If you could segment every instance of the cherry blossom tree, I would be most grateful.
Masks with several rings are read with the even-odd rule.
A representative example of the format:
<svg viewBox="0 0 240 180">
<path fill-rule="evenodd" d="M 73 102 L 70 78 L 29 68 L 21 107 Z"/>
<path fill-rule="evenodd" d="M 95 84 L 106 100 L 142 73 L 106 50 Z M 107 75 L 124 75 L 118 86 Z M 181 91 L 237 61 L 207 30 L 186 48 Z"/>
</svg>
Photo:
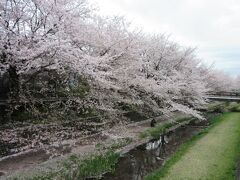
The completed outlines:
<svg viewBox="0 0 240 180">
<path fill-rule="evenodd" d="M 144 82 L 147 84 L 142 84 L 146 89 L 147 91 L 152 93 L 155 101 L 156 107 L 161 108 L 165 112 L 174 111 L 178 110 L 195 115 L 195 116 L 200 117 L 196 112 L 192 109 L 201 104 L 204 104 L 204 100 L 202 98 L 206 90 L 202 79 L 199 75 L 200 71 L 199 67 L 199 62 L 194 56 L 194 50 L 189 48 L 186 49 L 181 47 L 177 44 L 169 41 L 165 36 L 161 36 L 157 37 L 155 36 L 150 39 L 147 46 L 144 47 L 141 56 L 143 63 L 142 73 L 144 73 L 144 80 L 136 82 Z M 148 43 L 144 43 L 145 45 Z"/>
<path fill-rule="evenodd" d="M 234 89 L 238 92 L 240 93 L 240 76 L 237 76 L 234 83 Z"/>
<path fill-rule="evenodd" d="M 27 101 L 31 101 L 31 97 L 25 97 L 27 90 L 25 84 L 29 82 L 33 77 L 47 70 L 55 70 L 60 74 L 65 74 L 73 71 L 77 72 L 81 66 L 80 61 L 82 52 L 77 47 L 72 44 L 72 36 L 75 22 L 85 22 L 90 16 L 91 11 L 88 3 L 84 0 L 75 0 L 71 1 L 65 0 L 12 0 L 5 0 L 0 2 L 0 67 L 1 73 L 7 72 L 9 77 L 10 94 L 9 96 L 12 102 Z M 27 78 L 20 78 L 23 76 L 27 76 Z M 42 88 L 39 92 L 43 90 Z"/>
<path fill-rule="evenodd" d="M 224 72 L 216 70 L 212 70 L 208 72 L 208 76 L 206 80 L 207 82 L 207 88 L 209 88 L 212 93 L 230 92 L 231 91 L 234 89 L 234 79 Z"/>
<path fill-rule="evenodd" d="M 66 67 L 73 68 L 78 62 L 75 60 L 79 59 L 79 54 L 74 46 L 71 46 L 71 34 L 69 33 L 75 21 L 83 21 L 88 16 L 90 11 L 87 6 L 85 0 L 74 1 L 60 0 L 56 1 L 52 0 L 48 1 L 44 0 L 34 0 L 30 1 L 20 0 L 6 0 L 1 2 L 0 6 L 1 14 L 0 18 L 1 48 L 0 46 L 1 54 L 1 71 L 7 70 L 11 77 L 33 70 L 38 71 L 47 67 L 59 69 L 66 69 Z"/>
<path fill-rule="evenodd" d="M 59 99 L 49 106 L 55 109 L 64 105 L 65 109 L 70 106 L 75 112 L 83 109 L 94 108 L 115 113 L 120 109 L 119 104 L 126 104 L 140 107 L 140 109 L 148 109 L 152 112 L 169 114 L 174 111 L 180 111 L 202 118 L 196 109 L 205 104 L 204 95 L 211 90 L 216 91 L 225 90 L 230 87 L 231 82 L 229 77 L 205 67 L 195 56 L 194 49 L 182 47 L 178 44 L 171 41 L 164 35 L 147 35 L 139 31 L 130 30 L 130 24 L 122 17 L 102 17 L 96 14 L 86 0 L 5 0 L 0 2 L 0 66 L 1 74 L 5 73 L 9 75 L 11 92 L 10 96 L 13 101 L 20 101 L 28 103 L 32 101 L 42 101 L 36 98 L 36 94 L 31 94 L 32 87 L 31 80 L 37 77 L 41 79 L 46 71 L 54 72 L 58 75 L 51 74 L 52 83 L 42 83 L 38 90 L 42 97 L 46 97 L 47 91 L 57 84 L 64 92 L 64 102 Z M 84 80 L 88 83 L 84 87 L 87 91 L 87 96 L 83 95 L 75 96 L 66 95 L 69 91 L 76 90 Z M 33 105 L 31 111 L 38 108 Z"/>
</svg>

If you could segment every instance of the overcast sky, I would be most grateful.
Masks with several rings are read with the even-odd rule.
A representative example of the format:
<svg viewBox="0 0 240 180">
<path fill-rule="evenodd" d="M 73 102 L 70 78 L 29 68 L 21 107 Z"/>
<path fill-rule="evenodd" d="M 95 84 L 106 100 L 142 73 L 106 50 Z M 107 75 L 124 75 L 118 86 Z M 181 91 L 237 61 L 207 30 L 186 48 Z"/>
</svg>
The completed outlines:
<svg viewBox="0 0 240 180">
<path fill-rule="evenodd" d="M 94 3 L 96 2 L 99 9 L 99 13 L 103 15 L 123 15 L 135 26 L 142 28 L 144 32 L 153 33 L 163 33 L 170 34 L 172 39 L 184 46 L 188 46 L 197 47 L 197 56 L 205 62 L 211 65 L 214 61 L 215 68 L 223 70 L 233 76 L 240 75 L 240 0 L 90 0 L 90 2 Z"/>
</svg>

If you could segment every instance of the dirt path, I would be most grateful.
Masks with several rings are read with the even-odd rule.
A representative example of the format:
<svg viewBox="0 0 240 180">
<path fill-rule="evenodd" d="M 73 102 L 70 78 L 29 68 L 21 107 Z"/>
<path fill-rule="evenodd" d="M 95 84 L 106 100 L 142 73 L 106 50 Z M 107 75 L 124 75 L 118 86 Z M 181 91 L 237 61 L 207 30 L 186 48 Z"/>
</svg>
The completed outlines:
<svg viewBox="0 0 240 180">
<path fill-rule="evenodd" d="M 172 159 L 172 164 L 169 164 L 169 168 L 161 171 L 161 170 L 150 176 L 146 179 L 159 179 L 159 178 L 168 180 L 191 179 L 191 180 L 198 179 L 229 179 L 227 180 L 235 179 L 235 172 L 237 161 L 239 157 L 240 153 L 239 147 L 240 143 L 240 113 L 226 113 L 218 119 L 219 122 L 202 137 L 186 149 L 185 153 L 181 156 L 177 151 L 175 163 Z"/>
</svg>

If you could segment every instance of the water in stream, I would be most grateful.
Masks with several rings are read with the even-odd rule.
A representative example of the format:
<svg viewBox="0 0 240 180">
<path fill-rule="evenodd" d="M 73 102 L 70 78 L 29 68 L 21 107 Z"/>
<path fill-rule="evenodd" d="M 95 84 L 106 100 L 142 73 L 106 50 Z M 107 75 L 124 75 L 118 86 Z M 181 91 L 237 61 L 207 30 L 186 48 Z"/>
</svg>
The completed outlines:
<svg viewBox="0 0 240 180">
<path fill-rule="evenodd" d="M 114 174 L 108 174 L 103 177 L 103 180 L 142 180 L 144 176 L 162 166 L 165 160 L 176 151 L 177 147 L 189 139 L 195 134 L 199 132 L 203 127 L 203 126 L 192 124 L 190 125 L 181 127 L 165 135 L 164 139 L 165 139 L 166 143 L 163 147 L 160 143 L 160 140 L 154 140 L 144 145 L 138 147 L 130 151 L 130 152 L 120 159 L 120 161 L 117 166 L 116 170 Z"/>
</svg>

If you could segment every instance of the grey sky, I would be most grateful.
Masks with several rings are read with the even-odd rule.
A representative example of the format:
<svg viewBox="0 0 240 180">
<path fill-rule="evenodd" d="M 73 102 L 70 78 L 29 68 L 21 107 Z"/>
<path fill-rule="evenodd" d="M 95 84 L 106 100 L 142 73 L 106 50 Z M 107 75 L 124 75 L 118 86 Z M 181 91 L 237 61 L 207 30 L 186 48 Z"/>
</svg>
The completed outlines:
<svg viewBox="0 0 240 180">
<path fill-rule="evenodd" d="M 182 45 L 187 46 L 197 47 L 197 56 L 210 65 L 214 62 L 215 68 L 224 70 L 233 76 L 240 75 L 240 0 L 90 0 L 90 2 L 96 2 L 99 9 L 99 13 L 103 15 L 122 15 L 132 22 L 133 26 L 141 27 L 145 32 L 156 33 L 166 33 L 171 35 L 171 39 L 178 42 Z"/>
</svg>

